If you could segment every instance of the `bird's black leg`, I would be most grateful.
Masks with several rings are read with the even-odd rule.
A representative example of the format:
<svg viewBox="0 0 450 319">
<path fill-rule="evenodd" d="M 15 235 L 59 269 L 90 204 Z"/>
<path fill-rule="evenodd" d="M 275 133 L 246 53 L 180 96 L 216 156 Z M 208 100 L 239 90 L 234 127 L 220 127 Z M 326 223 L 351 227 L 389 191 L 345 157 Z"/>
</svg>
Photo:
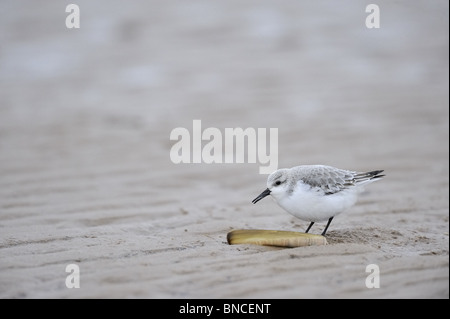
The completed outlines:
<svg viewBox="0 0 450 319">
<path fill-rule="evenodd" d="M 308 233 L 310 229 L 314 224 L 314 222 L 311 222 L 306 231 L 304 232 L 307 233 Z"/>
<path fill-rule="evenodd" d="M 324 230 L 321 235 L 324 236 L 325 236 L 326 233 L 328 228 L 332 221 L 334 217 L 331 217 L 328 221 L 328 222 Z"/>
</svg>

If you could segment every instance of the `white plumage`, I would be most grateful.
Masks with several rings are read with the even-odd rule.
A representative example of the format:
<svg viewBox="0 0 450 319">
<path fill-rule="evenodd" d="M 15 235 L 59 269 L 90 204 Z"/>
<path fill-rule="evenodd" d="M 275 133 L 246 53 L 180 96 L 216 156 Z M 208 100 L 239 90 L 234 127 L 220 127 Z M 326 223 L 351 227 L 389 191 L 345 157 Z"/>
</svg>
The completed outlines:
<svg viewBox="0 0 450 319">
<path fill-rule="evenodd" d="M 267 189 L 251 202 L 255 203 L 270 194 L 279 205 L 289 213 L 300 219 L 311 222 L 306 232 L 308 232 L 312 225 L 316 222 L 328 220 L 328 224 L 321 235 L 325 235 L 329 225 L 334 217 L 352 206 L 356 203 L 358 195 L 363 189 L 363 186 L 379 179 L 385 175 L 380 175 L 384 170 L 379 170 L 367 172 L 357 172 L 345 170 L 323 165 L 304 165 L 286 169 L 280 169 L 269 175 L 267 182 Z"/>
</svg>

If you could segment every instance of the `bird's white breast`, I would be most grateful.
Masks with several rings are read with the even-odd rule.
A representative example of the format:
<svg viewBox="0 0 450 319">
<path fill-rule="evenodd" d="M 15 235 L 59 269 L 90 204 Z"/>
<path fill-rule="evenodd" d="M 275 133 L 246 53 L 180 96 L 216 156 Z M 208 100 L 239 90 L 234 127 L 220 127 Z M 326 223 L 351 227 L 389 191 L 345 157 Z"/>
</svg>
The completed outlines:
<svg viewBox="0 0 450 319">
<path fill-rule="evenodd" d="M 326 195 L 324 193 L 320 188 L 313 188 L 299 180 L 292 193 L 284 192 L 280 194 L 273 194 L 274 199 L 281 207 L 294 216 L 303 220 L 316 222 L 320 221 L 324 221 L 342 212 L 355 204 L 357 199 L 357 189 L 349 189 L 338 192 L 334 194 Z"/>
</svg>

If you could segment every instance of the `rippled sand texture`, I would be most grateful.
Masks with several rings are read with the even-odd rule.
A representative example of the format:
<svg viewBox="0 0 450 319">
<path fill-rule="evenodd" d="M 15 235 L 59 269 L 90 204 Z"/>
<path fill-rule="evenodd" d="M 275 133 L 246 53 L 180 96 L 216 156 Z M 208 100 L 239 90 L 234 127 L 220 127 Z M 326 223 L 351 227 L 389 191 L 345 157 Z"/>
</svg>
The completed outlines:
<svg viewBox="0 0 450 319">
<path fill-rule="evenodd" d="M 365 28 L 365 4 L 355 0 L 344 2 L 249 1 L 133 1 L 129 2 L 77 1 L 81 11 L 81 29 L 68 31 L 65 26 L 65 5 L 50 1 L 0 1 L 0 298 L 230 298 L 449 298 L 449 190 L 448 1 L 377 1 L 381 11 L 381 29 Z M 278 128 L 279 168 L 305 164 L 325 164 L 353 170 L 385 169 L 386 178 L 369 186 L 353 209 L 335 218 L 328 232 L 328 246 L 285 249 L 255 246 L 228 246 L 225 234 L 233 229 L 264 229 L 304 231 L 308 224 L 290 216 L 268 198 L 253 206 L 251 202 L 265 187 L 266 176 L 258 174 L 260 164 L 173 164 L 170 160 L 170 132 L 178 126 L 192 130 L 193 119 L 201 119 L 203 128 Z M 67 289 L 65 267 L 74 263 L 81 268 L 81 289 Z M 367 264 L 379 265 L 381 289 L 366 289 Z M 320 233 L 324 223 L 313 227 L 312 233 Z"/>
</svg>

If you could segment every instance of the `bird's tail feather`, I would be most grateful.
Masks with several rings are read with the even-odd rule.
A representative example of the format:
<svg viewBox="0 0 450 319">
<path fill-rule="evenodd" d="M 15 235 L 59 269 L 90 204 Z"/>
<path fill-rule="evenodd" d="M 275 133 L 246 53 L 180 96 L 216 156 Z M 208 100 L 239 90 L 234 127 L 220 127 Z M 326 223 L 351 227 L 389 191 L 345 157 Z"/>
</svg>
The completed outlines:
<svg viewBox="0 0 450 319">
<path fill-rule="evenodd" d="M 376 170 L 375 171 L 365 172 L 363 173 L 359 173 L 354 177 L 356 185 L 357 184 L 364 184 L 372 182 L 377 180 L 380 179 L 386 175 L 381 175 L 381 173 L 385 170 Z"/>
</svg>

